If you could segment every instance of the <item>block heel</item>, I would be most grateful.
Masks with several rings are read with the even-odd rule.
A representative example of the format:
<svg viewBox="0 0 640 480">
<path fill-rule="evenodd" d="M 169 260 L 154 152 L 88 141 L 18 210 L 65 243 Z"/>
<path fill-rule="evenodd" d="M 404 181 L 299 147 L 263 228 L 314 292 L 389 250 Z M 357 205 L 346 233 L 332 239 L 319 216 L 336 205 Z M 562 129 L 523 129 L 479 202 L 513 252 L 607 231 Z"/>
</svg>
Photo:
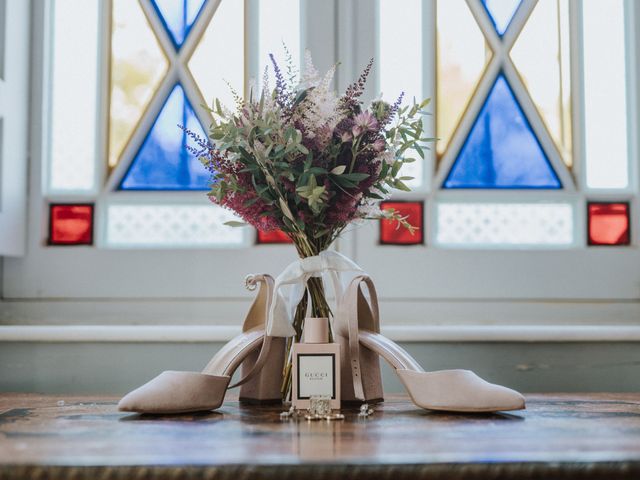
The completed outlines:
<svg viewBox="0 0 640 480">
<path fill-rule="evenodd" d="M 271 341 L 271 346 L 265 364 L 257 375 L 240 387 L 239 399 L 241 403 L 254 404 L 278 404 L 282 402 L 281 386 L 282 384 L 282 374 L 285 357 L 286 338 L 280 337 L 274 337 Z M 258 359 L 259 351 L 255 351 L 246 358 L 242 364 L 242 376 L 244 377 L 252 371 Z"/>
<path fill-rule="evenodd" d="M 340 335 L 336 335 L 336 342 L 341 346 L 341 388 L 342 402 L 346 404 L 352 404 L 365 402 L 370 403 L 379 403 L 384 401 L 379 355 L 365 347 L 359 347 L 359 375 L 361 376 L 364 398 L 361 399 L 357 398 L 354 389 L 354 382 L 352 368 L 352 359 L 350 355 L 349 342 L 348 338 Z"/>
</svg>

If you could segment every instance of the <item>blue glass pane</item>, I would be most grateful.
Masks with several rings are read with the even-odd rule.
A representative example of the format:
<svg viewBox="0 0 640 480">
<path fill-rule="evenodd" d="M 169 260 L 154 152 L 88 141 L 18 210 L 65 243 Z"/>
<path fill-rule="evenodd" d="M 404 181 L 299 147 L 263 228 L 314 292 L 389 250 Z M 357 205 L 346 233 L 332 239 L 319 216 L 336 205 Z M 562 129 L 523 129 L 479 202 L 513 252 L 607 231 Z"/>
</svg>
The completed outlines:
<svg viewBox="0 0 640 480">
<path fill-rule="evenodd" d="M 203 138 L 207 138 L 205 132 L 187 98 L 181 85 L 177 84 L 173 89 L 123 179 L 119 189 L 126 190 L 208 190 L 210 176 L 198 159 L 186 151 L 185 147 L 188 143 L 188 139 L 183 131 L 178 128 L 178 124 L 185 125 Z"/>
<path fill-rule="evenodd" d="M 481 0 L 498 34 L 501 36 L 505 33 L 513 17 L 521 2 L 521 0 Z"/>
<path fill-rule="evenodd" d="M 553 189 L 562 188 L 561 183 L 549 162 L 504 75 L 500 74 L 492 88 L 463 146 L 444 183 L 444 188 L 544 188 Z"/>
<path fill-rule="evenodd" d="M 198 16 L 204 4 L 208 0 L 151 0 L 160 16 L 166 29 L 170 35 L 174 46 L 178 49 L 182 46 Z"/>
</svg>

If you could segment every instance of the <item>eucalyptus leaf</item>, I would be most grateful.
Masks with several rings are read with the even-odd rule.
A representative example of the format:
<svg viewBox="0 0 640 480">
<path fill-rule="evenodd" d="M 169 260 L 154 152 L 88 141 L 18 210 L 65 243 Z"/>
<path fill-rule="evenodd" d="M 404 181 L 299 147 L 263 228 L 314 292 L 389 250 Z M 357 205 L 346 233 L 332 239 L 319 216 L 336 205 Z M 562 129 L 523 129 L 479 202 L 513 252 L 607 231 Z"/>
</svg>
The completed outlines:
<svg viewBox="0 0 640 480">
<path fill-rule="evenodd" d="M 247 208 L 256 203 L 260 198 L 259 197 L 255 197 L 253 198 L 248 200 L 243 203 L 243 207 L 246 208 Z"/>
<path fill-rule="evenodd" d="M 361 181 L 370 177 L 370 175 L 366 173 L 362 173 L 355 172 L 351 173 L 348 173 L 340 175 L 340 178 L 358 183 Z"/>
<path fill-rule="evenodd" d="M 319 167 L 312 167 L 307 170 L 307 173 L 318 175 L 323 175 L 328 173 L 326 169 Z"/>
<path fill-rule="evenodd" d="M 341 175 L 337 176 L 331 176 L 329 177 L 331 181 L 337 185 L 341 186 L 340 187 L 349 189 L 357 187 L 357 183 L 355 183 L 349 180 L 344 178 L 344 175 Z"/>
<path fill-rule="evenodd" d="M 403 191 L 407 191 L 408 192 L 412 190 L 405 184 L 400 180 L 396 180 L 393 184 L 394 187 L 399 190 Z"/>
<path fill-rule="evenodd" d="M 236 228 L 237 227 L 243 227 L 248 226 L 248 224 L 244 222 L 238 221 L 232 221 L 234 220 L 230 221 L 224 222 L 224 225 Z"/>
</svg>

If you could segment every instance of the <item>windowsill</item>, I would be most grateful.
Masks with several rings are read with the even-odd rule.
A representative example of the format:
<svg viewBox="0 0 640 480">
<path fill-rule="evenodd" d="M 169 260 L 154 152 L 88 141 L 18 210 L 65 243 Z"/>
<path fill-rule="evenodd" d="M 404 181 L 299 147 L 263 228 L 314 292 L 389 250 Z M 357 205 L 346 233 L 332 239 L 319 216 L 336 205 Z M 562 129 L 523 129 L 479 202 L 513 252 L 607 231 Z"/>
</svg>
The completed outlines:
<svg viewBox="0 0 640 480">
<path fill-rule="evenodd" d="M 427 342 L 631 342 L 640 341 L 640 325 L 610 325 L 606 326 L 584 325 L 559 326 L 551 325 L 520 325 L 516 326 L 496 325 L 480 325 L 436 326 L 398 325 L 381 328 L 383 333 L 393 340 L 406 343 Z M 103 343 L 192 343 L 225 342 L 241 331 L 239 327 L 226 325 L 209 326 L 197 325 L 157 325 L 153 326 L 109 325 L 0 325 L 0 342 Z"/>
</svg>

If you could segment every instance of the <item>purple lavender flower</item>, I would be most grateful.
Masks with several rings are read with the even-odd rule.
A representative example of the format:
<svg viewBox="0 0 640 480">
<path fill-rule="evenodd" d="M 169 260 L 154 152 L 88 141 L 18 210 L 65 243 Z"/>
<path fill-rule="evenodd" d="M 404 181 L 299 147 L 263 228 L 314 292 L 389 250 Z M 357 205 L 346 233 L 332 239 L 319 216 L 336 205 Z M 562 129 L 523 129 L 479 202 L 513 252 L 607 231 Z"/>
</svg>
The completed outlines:
<svg viewBox="0 0 640 480">
<path fill-rule="evenodd" d="M 201 137 L 193 131 L 178 123 L 178 128 L 182 130 L 189 138 L 197 144 L 201 148 L 196 148 L 189 145 L 185 145 L 186 150 L 196 156 L 202 156 L 213 150 L 215 147 L 209 140 Z"/>
<path fill-rule="evenodd" d="M 275 88 L 276 94 L 276 102 L 283 110 L 287 110 L 289 106 L 289 95 L 287 89 L 287 83 L 277 62 L 274 55 L 272 53 L 268 55 L 273 65 L 276 82 Z"/>
<path fill-rule="evenodd" d="M 401 105 L 404 98 L 405 93 L 402 91 L 398 98 L 391 107 L 390 107 L 385 119 L 380 121 L 383 127 L 387 126 L 391 121 L 398 111 Z"/>
<path fill-rule="evenodd" d="M 352 83 L 347 89 L 345 93 L 340 100 L 340 104 L 341 110 L 350 113 L 358 113 L 360 110 L 360 105 L 361 103 L 359 99 L 364 92 L 366 82 L 372 68 L 374 60 L 372 57 L 356 82 Z"/>
</svg>

